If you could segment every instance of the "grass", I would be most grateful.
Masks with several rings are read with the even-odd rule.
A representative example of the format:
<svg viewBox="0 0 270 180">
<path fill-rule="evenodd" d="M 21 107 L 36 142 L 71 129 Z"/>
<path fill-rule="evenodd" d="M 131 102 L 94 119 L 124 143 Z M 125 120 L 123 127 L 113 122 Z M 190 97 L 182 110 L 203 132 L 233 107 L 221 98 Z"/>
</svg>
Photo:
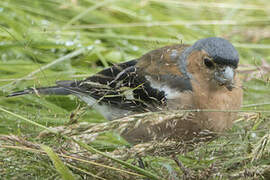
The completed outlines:
<svg viewBox="0 0 270 180">
<path fill-rule="evenodd" d="M 87 0 L 41 0 L 37 1 L 25 0 L 6 0 L 0 2 L 0 103 L 0 107 L 47 127 L 57 127 L 69 124 L 71 112 L 75 113 L 78 106 L 84 107 L 85 105 L 72 96 L 65 97 L 53 96 L 25 96 L 13 98 L 4 97 L 10 92 L 28 87 L 35 87 L 51 85 L 57 80 L 82 79 L 112 64 L 140 57 L 143 53 L 162 46 L 177 43 L 192 43 L 201 38 L 213 36 L 218 36 L 227 38 L 235 45 L 239 52 L 241 59 L 239 68 L 241 77 L 244 82 L 244 94 L 243 111 L 270 110 L 270 30 L 269 26 L 270 18 L 270 3 L 266 0 L 249 1 L 245 0 L 238 1 L 230 0 L 220 3 L 209 1 L 179 1 L 169 0 L 165 1 L 157 0 L 134 1 L 110 0 L 101 1 Z M 177 155 L 182 164 L 177 166 L 172 157 L 147 156 L 143 158 L 146 165 L 146 171 L 164 179 L 179 179 L 187 177 L 222 179 L 234 178 L 239 179 L 268 179 L 270 176 L 269 113 L 246 113 L 242 119 L 236 122 L 233 128 L 212 142 L 199 146 L 193 151 Z M 15 135 L 13 139 L 0 140 L 0 176 L 4 179 L 61 179 L 61 176 L 48 156 L 36 146 L 43 144 L 50 146 L 70 169 L 75 178 L 80 179 L 102 178 L 109 179 L 141 179 L 142 176 L 128 174 L 133 170 L 105 158 L 101 158 L 97 161 L 100 165 L 89 164 L 83 156 L 76 160 L 71 161 L 70 157 L 62 157 L 59 150 L 69 150 L 67 141 L 60 136 L 37 137 L 43 128 L 26 122 L 19 118 L 0 111 L 0 135 Z M 99 135 L 90 145 L 103 152 L 111 152 L 117 148 L 124 149 L 129 146 L 116 132 L 106 132 Z M 99 123 L 107 121 L 100 115 L 92 109 L 88 109 L 79 117 L 78 122 Z M 131 157 L 125 161 L 133 164 L 137 162 L 137 158 Z"/>
</svg>

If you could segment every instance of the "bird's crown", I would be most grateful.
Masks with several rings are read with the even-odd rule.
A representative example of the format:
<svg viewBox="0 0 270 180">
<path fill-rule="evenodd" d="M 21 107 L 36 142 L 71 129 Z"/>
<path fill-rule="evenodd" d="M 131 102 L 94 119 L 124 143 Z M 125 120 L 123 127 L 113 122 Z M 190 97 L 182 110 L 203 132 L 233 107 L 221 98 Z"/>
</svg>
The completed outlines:
<svg viewBox="0 0 270 180">
<path fill-rule="evenodd" d="M 211 58 L 213 58 L 213 61 L 218 64 L 232 66 L 236 68 L 238 64 L 239 60 L 239 56 L 237 51 L 233 45 L 228 41 L 222 38 L 216 37 L 208 37 L 210 38 L 206 38 L 198 40 L 193 46 L 191 46 L 192 51 L 195 50 L 202 50 L 206 51 Z"/>
</svg>

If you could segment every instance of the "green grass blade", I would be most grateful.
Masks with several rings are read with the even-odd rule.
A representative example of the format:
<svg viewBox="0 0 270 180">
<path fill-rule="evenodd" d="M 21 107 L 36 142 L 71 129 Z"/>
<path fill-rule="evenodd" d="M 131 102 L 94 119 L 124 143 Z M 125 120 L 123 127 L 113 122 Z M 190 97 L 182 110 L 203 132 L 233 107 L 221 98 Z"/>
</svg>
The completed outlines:
<svg viewBox="0 0 270 180">
<path fill-rule="evenodd" d="M 72 173 L 65 165 L 60 159 L 53 151 L 50 147 L 43 145 L 41 147 L 48 155 L 53 162 L 54 165 L 56 169 L 61 176 L 63 180 L 75 180 L 74 175 Z"/>
</svg>

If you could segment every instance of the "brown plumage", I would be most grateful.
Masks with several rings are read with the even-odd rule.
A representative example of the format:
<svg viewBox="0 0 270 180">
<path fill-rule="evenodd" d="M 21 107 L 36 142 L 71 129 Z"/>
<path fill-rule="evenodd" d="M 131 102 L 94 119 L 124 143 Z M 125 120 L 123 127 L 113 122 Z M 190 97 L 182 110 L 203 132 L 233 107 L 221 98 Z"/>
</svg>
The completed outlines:
<svg viewBox="0 0 270 180">
<path fill-rule="evenodd" d="M 155 139 L 189 139 L 196 133 L 206 129 L 216 132 L 220 132 L 231 127 L 236 114 L 231 112 L 225 112 L 223 111 L 238 110 L 242 102 L 242 93 L 241 84 L 235 70 L 238 64 L 238 54 L 234 47 L 227 41 L 221 38 L 208 38 L 197 41 L 193 46 L 181 45 L 168 46 L 149 52 L 138 59 L 119 64 L 104 70 L 82 81 L 65 81 L 57 82 L 56 86 L 34 89 L 28 89 L 10 94 L 9 96 L 14 96 L 31 93 L 64 95 L 71 94 L 77 96 L 91 106 L 101 112 L 106 118 L 111 120 L 133 114 L 150 111 L 201 109 L 210 111 L 193 112 L 175 119 L 171 119 L 165 122 L 155 123 L 143 123 L 137 127 L 123 132 L 123 136 L 130 142 L 134 143 L 143 142 Z M 223 112 L 217 112 L 219 109 Z"/>
</svg>

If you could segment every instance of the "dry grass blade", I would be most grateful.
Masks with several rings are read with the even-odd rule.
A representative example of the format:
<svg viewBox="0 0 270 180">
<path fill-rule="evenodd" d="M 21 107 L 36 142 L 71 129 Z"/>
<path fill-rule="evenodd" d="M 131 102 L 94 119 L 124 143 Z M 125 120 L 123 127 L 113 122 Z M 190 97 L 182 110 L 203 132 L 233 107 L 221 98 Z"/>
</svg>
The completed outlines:
<svg viewBox="0 0 270 180">
<path fill-rule="evenodd" d="M 265 134 L 267 135 L 264 135 L 256 145 L 256 146 L 253 151 L 252 154 L 252 162 L 257 160 L 261 158 L 262 158 L 262 157 L 266 150 L 267 146 L 269 146 L 268 144 L 270 140 L 270 134 Z"/>
<path fill-rule="evenodd" d="M 244 21 L 224 20 L 209 20 L 189 21 L 171 21 L 167 22 L 163 21 L 151 22 L 129 23 L 121 24 L 100 24 L 82 25 L 72 26 L 68 29 L 74 30 L 79 29 L 90 29 L 109 28 L 124 28 L 141 27 L 145 27 L 164 26 L 180 26 L 178 25 L 187 26 L 199 26 L 197 25 L 203 26 L 208 25 L 206 26 L 213 25 L 221 26 L 224 25 L 244 25 L 260 23 L 268 23 L 269 19 L 260 19 L 262 20 L 256 19 L 251 19 L 243 22 Z"/>
<path fill-rule="evenodd" d="M 253 10 L 266 10 L 270 9 L 270 7 L 268 6 L 262 6 L 254 4 L 247 4 L 227 3 L 223 3 L 217 2 L 219 3 L 211 2 L 200 2 L 184 1 L 166 0 L 150 0 L 154 2 L 167 3 L 177 4 L 189 7 L 190 8 L 199 8 L 203 6 L 211 8 L 223 8 L 236 9 Z"/>
</svg>

